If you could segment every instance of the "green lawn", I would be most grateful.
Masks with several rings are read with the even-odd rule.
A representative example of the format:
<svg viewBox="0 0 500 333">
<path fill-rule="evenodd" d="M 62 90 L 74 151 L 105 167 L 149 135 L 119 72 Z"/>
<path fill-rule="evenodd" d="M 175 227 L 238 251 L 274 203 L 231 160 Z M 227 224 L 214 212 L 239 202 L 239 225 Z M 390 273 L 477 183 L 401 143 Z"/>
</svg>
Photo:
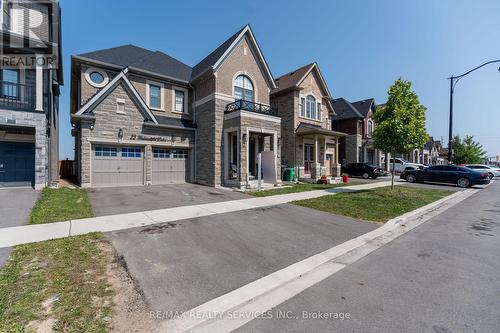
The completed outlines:
<svg viewBox="0 0 500 333">
<path fill-rule="evenodd" d="M 94 216 L 93 210 L 85 190 L 79 189 L 62 188 L 58 189 L 44 188 L 31 213 L 29 220 L 29 224 L 38 224 L 55 222 L 90 217 Z"/>
<path fill-rule="evenodd" d="M 342 183 L 336 184 L 308 184 L 310 183 L 293 184 L 289 186 L 285 186 L 272 189 L 268 190 L 246 192 L 253 196 L 260 197 L 264 197 L 282 194 L 295 193 L 316 190 L 320 190 L 338 187 L 356 185 L 360 182 L 350 182 L 347 184 Z"/>
<path fill-rule="evenodd" d="M 110 329 L 113 291 L 108 281 L 106 267 L 112 258 L 103 249 L 104 240 L 101 233 L 92 234 L 17 246 L 14 249 L 8 262 L 0 271 L 0 332 L 35 332 L 38 327 L 52 328 L 53 332 L 106 332 Z M 93 215 L 85 190 L 61 189 L 44 189 L 30 217 L 30 223 L 46 223 L 55 221 L 89 217 Z"/>
<path fill-rule="evenodd" d="M 330 195 L 318 198 L 303 200 L 293 202 L 294 204 L 327 212 L 372 222 L 383 223 L 391 219 L 435 201 L 453 193 L 449 191 L 405 187 L 401 186 L 397 186 L 393 191 L 388 187 L 356 192 L 347 192 Z"/>
</svg>

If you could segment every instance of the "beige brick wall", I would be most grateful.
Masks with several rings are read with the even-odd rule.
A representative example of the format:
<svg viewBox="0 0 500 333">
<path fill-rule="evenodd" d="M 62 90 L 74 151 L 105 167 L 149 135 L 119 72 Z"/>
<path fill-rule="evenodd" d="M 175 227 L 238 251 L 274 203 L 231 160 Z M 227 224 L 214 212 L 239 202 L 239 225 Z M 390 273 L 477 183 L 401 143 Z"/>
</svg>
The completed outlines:
<svg viewBox="0 0 500 333">
<path fill-rule="evenodd" d="M 265 104 L 269 104 L 269 87 L 263 71 L 258 64 L 257 58 L 249 44 L 246 38 L 238 44 L 230 55 L 216 72 L 216 92 L 232 96 L 233 96 L 233 80 L 238 73 L 245 74 L 250 77 L 253 82 L 254 88 L 256 91 L 256 102 Z"/>
<path fill-rule="evenodd" d="M 297 107 L 297 111 L 296 113 L 297 119 L 304 123 L 319 125 L 323 128 L 329 128 L 328 120 L 329 122 L 328 114 L 333 111 L 329 105 L 327 101 L 327 92 L 323 90 L 320 83 L 321 79 L 315 70 L 312 70 L 299 86 L 302 90 L 301 89 L 300 95 L 304 97 L 312 93 L 316 98 L 316 102 L 322 102 L 322 121 L 312 120 L 300 117 L 300 109 Z M 297 104 L 298 107 L 300 99 Z"/>
</svg>

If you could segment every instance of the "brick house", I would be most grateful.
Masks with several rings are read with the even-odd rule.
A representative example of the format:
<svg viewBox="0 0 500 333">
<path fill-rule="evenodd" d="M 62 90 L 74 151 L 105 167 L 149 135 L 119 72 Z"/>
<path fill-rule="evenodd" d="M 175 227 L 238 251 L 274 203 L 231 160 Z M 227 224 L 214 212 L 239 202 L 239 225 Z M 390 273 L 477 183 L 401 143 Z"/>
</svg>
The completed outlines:
<svg viewBox="0 0 500 333">
<path fill-rule="evenodd" d="M 346 134 L 333 131 L 331 127 L 331 121 L 334 111 L 331 101 L 331 95 L 328 87 L 317 64 L 311 63 L 284 75 L 276 79 L 276 88 L 271 91 L 271 105 L 276 108 L 281 119 L 281 160 L 284 165 L 296 167 L 298 178 L 308 178 L 317 179 L 322 175 L 339 177 L 340 173 L 340 167 L 338 157 L 338 149 L 339 139 Z"/>
<path fill-rule="evenodd" d="M 4 61 L 0 70 L 0 187 L 29 186 L 39 189 L 58 181 L 58 129 L 59 89 L 63 82 L 63 78 L 60 49 L 60 9 L 57 2 L 28 3 L 24 2 L 1 0 L 0 5 L 0 23 L 1 53 L 7 58 L 20 59 L 17 65 L 4 66 Z M 45 66 L 43 60 L 54 52 L 58 59 L 58 63 L 51 67 Z M 37 59 L 32 65 L 21 59 Z M 35 28 L 29 23 L 34 20 L 40 23 Z"/>
<path fill-rule="evenodd" d="M 380 167 L 385 168 L 385 157 L 384 153 L 374 147 L 372 136 L 373 131 L 376 125 L 371 117 L 376 111 L 376 105 L 374 99 L 368 99 L 359 101 L 352 103 L 343 98 L 338 98 L 331 101 L 336 113 L 333 117 L 333 129 L 347 134 L 348 135 L 340 139 L 339 158 L 342 163 L 369 163 Z"/>
<path fill-rule="evenodd" d="M 257 159 L 261 153 L 264 182 L 279 183 L 281 119 L 276 110 L 270 106 L 270 92 L 277 87 L 251 29 L 248 24 L 233 35 L 192 68 L 160 51 L 152 51 L 131 45 L 127 45 L 73 56 L 71 67 L 71 117 L 79 182 L 85 187 L 193 182 L 213 186 L 251 187 L 257 172 Z"/>
</svg>

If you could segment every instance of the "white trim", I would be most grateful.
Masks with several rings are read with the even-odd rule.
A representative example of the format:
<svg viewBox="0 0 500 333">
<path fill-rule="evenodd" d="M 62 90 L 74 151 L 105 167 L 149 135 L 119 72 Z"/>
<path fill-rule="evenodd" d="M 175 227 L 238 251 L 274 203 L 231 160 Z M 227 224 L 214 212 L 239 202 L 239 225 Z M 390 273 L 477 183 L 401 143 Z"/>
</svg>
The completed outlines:
<svg viewBox="0 0 500 333">
<path fill-rule="evenodd" d="M 302 97 L 303 98 L 305 99 L 304 112 L 304 116 L 301 116 L 300 112 L 300 108 L 301 104 L 299 102 L 299 106 L 298 116 L 299 118 L 311 121 L 322 122 L 322 116 L 321 116 L 319 121 L 317 118 L 311 118 L 306 116 L 307 112 L 307 96 L 311 95 L 312 96 L 314 97 L 315 101 L 315 105 L 316 113 L 318 112 L 317 108 L 317 104 L 320 103 L 323 107 L 323 105 L 320 98 L 319 100 L 316 95 L 312 91 L 307 93 L 301 94 L 303 93 L 299 94 L 299 101 L 300 102 Z"/>
<path fill-rule="evenodd" d="M 224 100 L 230 102 L 234 102 L 235 100 L 233 96 L 221 93 L 214 93 L 210 94 L 193 103 L 194 106 L 197 107 L 206 103 L 216 98 L 222 100 Z"/>
<path fill-rule="evenodd" d="M 261 114 L 249 111 L 239 110 L 224 115 L 224 120 L 227 120 L 243 116 L 249 118 L 251 118 L 259 120 L 268 121 L 277 123 L 281 123 L 281 118 L 276 116 Z"/>
<path fill-rule="evenodd" d="M 164 98 L 165 91 L 164 84 L 160 82 L 150 80 L 146 80 L 146 103 L 149 108 L 153 110 L 161 111 L 165 111 L 165 107 Z M 160 108 L 156 108 L 151 106 L 150 99 L 150 85 L 152 85 L 160 87 Z"/>
<path fill-rule="evenodd" d="M 229 55 L 239 43 L 248 31 L 250 35 L 250 40 L 257 51 L 260 61 L 264 68 L 267 75 L 268 75 L 268 79 L 272 87 L 272 88 L 276 88 L 276 83 L 275 85 L 274 79 L 269 69 L 260 49 L 257 43 L 254 35 L 249 25 L 247 24 L 240 34 L 226 50 L 223 54 L 212 67 L 216 71 L 222 64 L 226 60 Z"/>
<path fill-rule="evenodd" d="M 232 82 L 232 97 L 234 102 L 236 100 L 235 93 L 235 80 L 239 75 L 247 76 L 250 80 L 252 84 L 253 88 L 254 98 L 254 103 L 258 103 L 258 93 L 255 78 L 247 71 L 238 71 L 233 75 Z"/>
<path fill-rule="evenodd" d="M 172 86 L 172 111 L 173 113 L 182 114 L 189 114 L 188 105 L 189 96 L 188 93 L 188 89 L 178 86 Z M 175 106 L 176 106 L 175 95 L 175 90 L 184 92 L 184 112 L 176 111 Z"/>
<path fill-rule="evenodd" d="M 109 77 L 107 73 L 103 70 L 98 68 L 93 67 L 89 67 L 85 72 L 84 75 L 87 82 L 92 86 L 96 88 L 102 88 L 106 86 L 109 82 Z M 102 83 L 96 83 L 92 81 L 90 76 L 92 72 L 96 72 L 102 75 L 104 79 Z"/>
<path fill-rule="evenodd" d="M 107 138 L 87 138 L 87 141 L 93 144 L 98 143 L 103 144 L 127 146 L 145 146 L 149 145 L 153 146 L 170 147 L 187 148 L 191 149 L 195 145 L 189 144 L 180 143 L 172 141 L 164 142 L 151 141 L 139 140 L 113 139 Z"/>
<path fill-rule="evenodd" d="M 156 125 L 158 122 L 136 90 L 126 76 L 126 73 L 128 73 L 128 69 L 125 69 L 117 75 L 113 79 L 106 87 L 101 90 L 84 105 L 81 109 L 77 111 L 76 116 L 80 116 L 84 113 L 89 109 L 102 98 L 108 94 L 111 89 L 115 87 L 120 80 L 123 80 L 130 91 L 137 100 L 144 110 L 153 121 Z"/>
</svg>

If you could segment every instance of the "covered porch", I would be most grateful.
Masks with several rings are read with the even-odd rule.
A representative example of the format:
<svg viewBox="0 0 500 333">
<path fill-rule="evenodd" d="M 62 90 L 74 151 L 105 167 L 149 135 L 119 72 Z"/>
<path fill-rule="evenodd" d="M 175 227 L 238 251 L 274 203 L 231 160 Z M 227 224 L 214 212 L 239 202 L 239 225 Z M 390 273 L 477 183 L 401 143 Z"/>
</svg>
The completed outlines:
<svg viewBox="0 0 500 333">
<path fill-rule="evenodd" d="M 339 163 L 338 153 L 339 143 L 339 138 L 346 134 L 311 125 L 301 123 L 296 130 L 296 145 L 297 149 L 296 154 L 296 166 L 298 178 L 316 180 L 323 176 L 340 177 L 341 173 L 341 167 Z"/>
</svg>

